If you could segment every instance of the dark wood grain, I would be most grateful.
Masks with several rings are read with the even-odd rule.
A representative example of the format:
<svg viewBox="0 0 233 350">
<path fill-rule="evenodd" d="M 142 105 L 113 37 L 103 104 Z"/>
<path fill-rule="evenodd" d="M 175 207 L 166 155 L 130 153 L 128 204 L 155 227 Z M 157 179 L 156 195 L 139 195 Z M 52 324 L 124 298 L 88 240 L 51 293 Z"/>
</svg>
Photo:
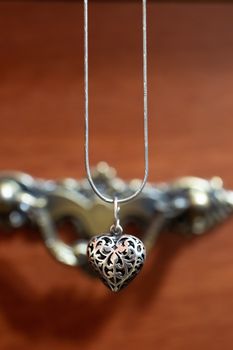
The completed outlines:
<svg viewBox="0 0 233 350">
<path fill-rule="evenodd" d="M 128 289 L 117 295 L 109 294 L 102 285 L 88 277 L 78 270 L 66 268 L 51 259 L 35 233 L 20 231 L 7 240 L 1 240 L 0 253 L 0 346 L 2 350 L 31 349 L 35 350 L 112 349 L 207 350 L 232 349 L 233 305 L 233 219 L 207 235 L 191 241 L 169 233 L 160 239 L 143 272 Z M 233 86 L 233 6 L 229 4 L 155 4 L 149 3 L 149 72 L 150 124 L 150 181 L 163 181 L 186 175 L 194 175 L 208 178 L 218 174 L 224 179 L 226 187 L 233 188 L 232 172 Z M 79 177 L 84 176 L 83 151 L 83 76 L 82 5 L 77 3 L 14 3 L 0 2 L 0 110 L 1 122 L 0 133 L 1 169 L 18 169 L 44 178 Z M 123 178 L 141 177 L 143 172 L 141 52 L 140 7 L 137 3 L 92 3 L 90 10 L 90 72 L 91 154 L 92 164 L 104 159 L 118 169 Z"/>
</svg>

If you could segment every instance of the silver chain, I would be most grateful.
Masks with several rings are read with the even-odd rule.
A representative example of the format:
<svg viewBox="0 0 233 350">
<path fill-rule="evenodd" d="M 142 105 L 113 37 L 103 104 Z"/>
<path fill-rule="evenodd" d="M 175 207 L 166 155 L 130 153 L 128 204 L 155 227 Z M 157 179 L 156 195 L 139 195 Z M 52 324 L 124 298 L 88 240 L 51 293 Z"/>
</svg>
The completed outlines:
<svg viewBox="0 0 233 350">
<path fill-rule="evenodd" d="M 108 203 L 114 203 L 116 198 L 111 198 L 104 195 L 99 191 L 94 182 L 91 174 L 89 158 L 89 106 L 88 67 L 88 0 L 84 0 L 84 83 L 85 105 L 85 163 L 87 178 L 92 188 L 96 195 L 104 201 Z M 123 198 L 117 200 L 118 204 L 127 202 L 133 199 L 140 194 L 144 187 L 147 181 L 149 164 L 148 159 L 148 112 L 147 71 L 147 23 L 146 0 L 142 0 L 143 24 L 143 79 L 144 101 L 144 158 L 145 162 L 144 179 L 143 179 L 140 187 L 131 195 L 127 197 Z"/>
</svg>

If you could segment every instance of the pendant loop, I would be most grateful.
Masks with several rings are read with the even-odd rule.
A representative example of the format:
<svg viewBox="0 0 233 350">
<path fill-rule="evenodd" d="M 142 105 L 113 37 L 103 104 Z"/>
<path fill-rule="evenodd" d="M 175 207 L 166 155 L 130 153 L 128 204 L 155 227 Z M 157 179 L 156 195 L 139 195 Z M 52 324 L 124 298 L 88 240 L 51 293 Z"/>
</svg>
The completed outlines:
<svg viewBox="0 0 233 350">
<path fill-rule="evenodd" d="M 115 223 L 111 226 L 110 231 L 112 233 L 116 235 L 121 235 L 123 233 L 123 229 L 121 225 L 120 224 L 120 216 L 119 218 L 120 207 L 118 203 L 118 199 L 115 195 L 114 200 L 114 217 Z"/>
</svg>

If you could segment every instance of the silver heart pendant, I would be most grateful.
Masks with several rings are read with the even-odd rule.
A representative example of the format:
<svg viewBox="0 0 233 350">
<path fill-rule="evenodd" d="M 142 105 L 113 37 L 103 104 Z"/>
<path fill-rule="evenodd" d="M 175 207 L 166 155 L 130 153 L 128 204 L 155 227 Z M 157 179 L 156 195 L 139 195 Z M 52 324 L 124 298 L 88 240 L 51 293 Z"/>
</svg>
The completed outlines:
<svg viewBox="0 0 233 350">
<path fill-rule="evenodd" d="M 124 287 L 128 285 L 128 283 L 134 279 L 141 269 L 145 261 L 146 253 L 143 242 L 135 236 L 123 234 L 123 235 L 105 234 L 104 235 L 94 236 L 90 241 L 87 248 L 87 254 L 89 262 L 106 286 L 116 293 Z"/>
</svg>

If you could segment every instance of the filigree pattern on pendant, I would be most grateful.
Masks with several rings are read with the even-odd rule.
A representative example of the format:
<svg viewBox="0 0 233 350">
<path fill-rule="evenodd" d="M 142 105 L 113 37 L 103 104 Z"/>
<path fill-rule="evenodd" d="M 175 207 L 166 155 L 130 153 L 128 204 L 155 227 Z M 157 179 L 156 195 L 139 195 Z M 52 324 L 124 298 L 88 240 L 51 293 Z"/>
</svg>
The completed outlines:
<svg viewBox="0 0 233 350">
<path fill-rule="evenodd" d="M 126 286 L 138 274 L 144 263 L 146 253 L 143 242 L 135 236 L 123 234 L 122 236 L 118 236 L 110 234 L 106 234 L 93 237 L 88 244 L 87 253 L 89 262 L 98 274 L 101 279 L 107 287 L 116 292 Z"/>
</svg>

